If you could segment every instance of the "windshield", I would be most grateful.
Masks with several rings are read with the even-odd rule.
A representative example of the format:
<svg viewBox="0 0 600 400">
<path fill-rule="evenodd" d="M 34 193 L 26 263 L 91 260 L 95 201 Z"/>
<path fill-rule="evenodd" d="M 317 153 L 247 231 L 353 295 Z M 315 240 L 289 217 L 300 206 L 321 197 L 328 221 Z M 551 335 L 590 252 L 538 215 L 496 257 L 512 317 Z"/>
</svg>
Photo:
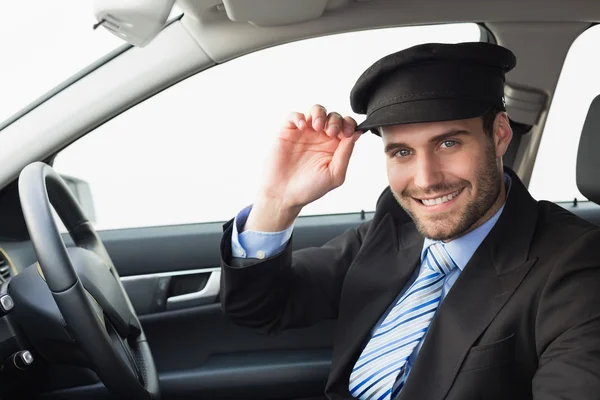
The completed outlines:
<svg viewBox="0 0 600 400">
<path fill-rule="evenodd" d="M 0 122 L 5 120 L 71 76 L 111 51 L 124 44 L 125 42 L 104 29 L 92 30 L 95 21 L 91 0 L 56 0 L 50 1 L 30 0 L 0 1 L 0 15 L 4 16 L 0 29 L 0 47 L 2 64 L 0 78 Z"/>
</svg>

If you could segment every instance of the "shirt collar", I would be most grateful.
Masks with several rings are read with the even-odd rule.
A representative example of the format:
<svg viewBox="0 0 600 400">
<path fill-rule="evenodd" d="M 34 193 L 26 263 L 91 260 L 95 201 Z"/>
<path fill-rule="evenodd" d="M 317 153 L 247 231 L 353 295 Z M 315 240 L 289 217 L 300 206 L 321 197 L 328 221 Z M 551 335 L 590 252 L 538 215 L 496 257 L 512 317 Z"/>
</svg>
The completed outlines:
<svg viewBox="0 0 600 400">
<path fill-rule="evenodd" d="M 495 225 L 501 214 L 505 206 L 505 202 L 496 213 L 482 225 L 470 232 L 450 242 L 442 244 L 449 254 L 452 259 L 461 271 L 463 270 L 479 246 Z M 423 260 L 427 250 L 431 245 L 440 241 L 425 238 L 421 255 L 421 263 Z M 504 174 L 505 182 L 507 189 L 507 198 L 510 191 L 511 183 L 511 179 L 508 174 Z"/>
</svg>

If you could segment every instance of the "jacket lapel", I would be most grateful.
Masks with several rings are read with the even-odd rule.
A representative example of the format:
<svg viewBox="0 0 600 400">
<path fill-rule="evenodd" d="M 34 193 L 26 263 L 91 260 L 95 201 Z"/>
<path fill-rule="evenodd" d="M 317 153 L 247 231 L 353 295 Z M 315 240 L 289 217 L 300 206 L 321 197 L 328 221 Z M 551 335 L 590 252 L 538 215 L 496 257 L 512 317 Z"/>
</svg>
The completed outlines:
<svg viewBox="0 0 600 400">
<path fill-rule="evenodd" d="M 423 240 L 411 222 L 397 227 L 391 214 L 386 214 L 381 220 L 364 245 L 348 272 L 341 297 L 340 314 L 338 318 L 338 330 L 336 334 L 332 367 L 326 392 L 340 394 L 349 397 L 348 384 L 350 373 L 364 346 L 371 336 L 371 332 L 375 325 L 406 284 L 419 263 Z"/>
<path fill-rule="evenodd" d="M 515 174 L 507 170 L 512 179 L 511 191 L 503 212 L 497 223 L 475 253 L 442 303 L 429 329 L 426 338 L 399 399 L 411 399 L 422 398 L 430 400 L 443 399 L 449 390 L 468 351 L 492 321 L 517 288 L 537 259 L 528 259 L 528 250 L 535 228 L 537 213 L 536 203 Z"/>
</svg>

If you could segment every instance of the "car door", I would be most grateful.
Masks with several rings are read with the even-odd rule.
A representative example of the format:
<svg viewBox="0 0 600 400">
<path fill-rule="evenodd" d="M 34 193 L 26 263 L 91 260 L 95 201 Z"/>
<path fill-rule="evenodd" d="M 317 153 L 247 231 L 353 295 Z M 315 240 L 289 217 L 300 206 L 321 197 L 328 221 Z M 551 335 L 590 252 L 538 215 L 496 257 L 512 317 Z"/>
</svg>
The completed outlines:
<svg viewBox="0 0 600 400">
<path fill-rule="evenodd" d="M 480 40 L 480 28 L 474 24 L 397 28 L 344 34 L 292 43 L 253 53 L 202 72 L 129 109 L 57 153 L 52 166 L 64 176 L 95 225 L 119 273 L 148 336 L 159 374 L 164 398 L 306 399 L 322 396 L 329 368 L 336 321 L 324 321 L 314 326 L 287 331 L 275 336 L 263 336 L 234 324 L 223 314 L 219 302 L 221 225 L 251 203 L 260 184 L 265 159 L 284 119 L 290 111 L 306 112 L 315 103 L 349 116 L 349 91 L 361 72 L 382 56 L 419 43 L 431 41 L 448 42 Z M 386 187 L 385 161 L 380 138 L 367 134 L 359 140 L 354 152 L 345 185 L 305 208 L 294 226 L 294 249 L 317 246 L 370 218 L 380 192 Z M 81 381 L 63 386 L 74 386 L 66 392 L 90 394 L 92 389 L 81 389 Z M 360 51 L 360 60 L 349 56 Z"/>
</svg>

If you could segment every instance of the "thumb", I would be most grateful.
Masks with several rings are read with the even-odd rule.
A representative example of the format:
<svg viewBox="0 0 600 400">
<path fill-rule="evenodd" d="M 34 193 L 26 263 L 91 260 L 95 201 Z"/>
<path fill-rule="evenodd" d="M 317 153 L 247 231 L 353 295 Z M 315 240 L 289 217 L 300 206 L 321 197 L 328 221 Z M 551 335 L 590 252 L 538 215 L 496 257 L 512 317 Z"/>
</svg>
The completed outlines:
<svg viewBox="0 0 600 400">
<path fill-rule="evenodd" d="M 344 182 L 351 155 L 352 154 L 355 143 L 362 134 L 360 131 L 347 138 L 345 137 L 341 139 L 339 144 L 333 155 L 330 168 L 335 186 L 339 186 Z"/>
</svg>

